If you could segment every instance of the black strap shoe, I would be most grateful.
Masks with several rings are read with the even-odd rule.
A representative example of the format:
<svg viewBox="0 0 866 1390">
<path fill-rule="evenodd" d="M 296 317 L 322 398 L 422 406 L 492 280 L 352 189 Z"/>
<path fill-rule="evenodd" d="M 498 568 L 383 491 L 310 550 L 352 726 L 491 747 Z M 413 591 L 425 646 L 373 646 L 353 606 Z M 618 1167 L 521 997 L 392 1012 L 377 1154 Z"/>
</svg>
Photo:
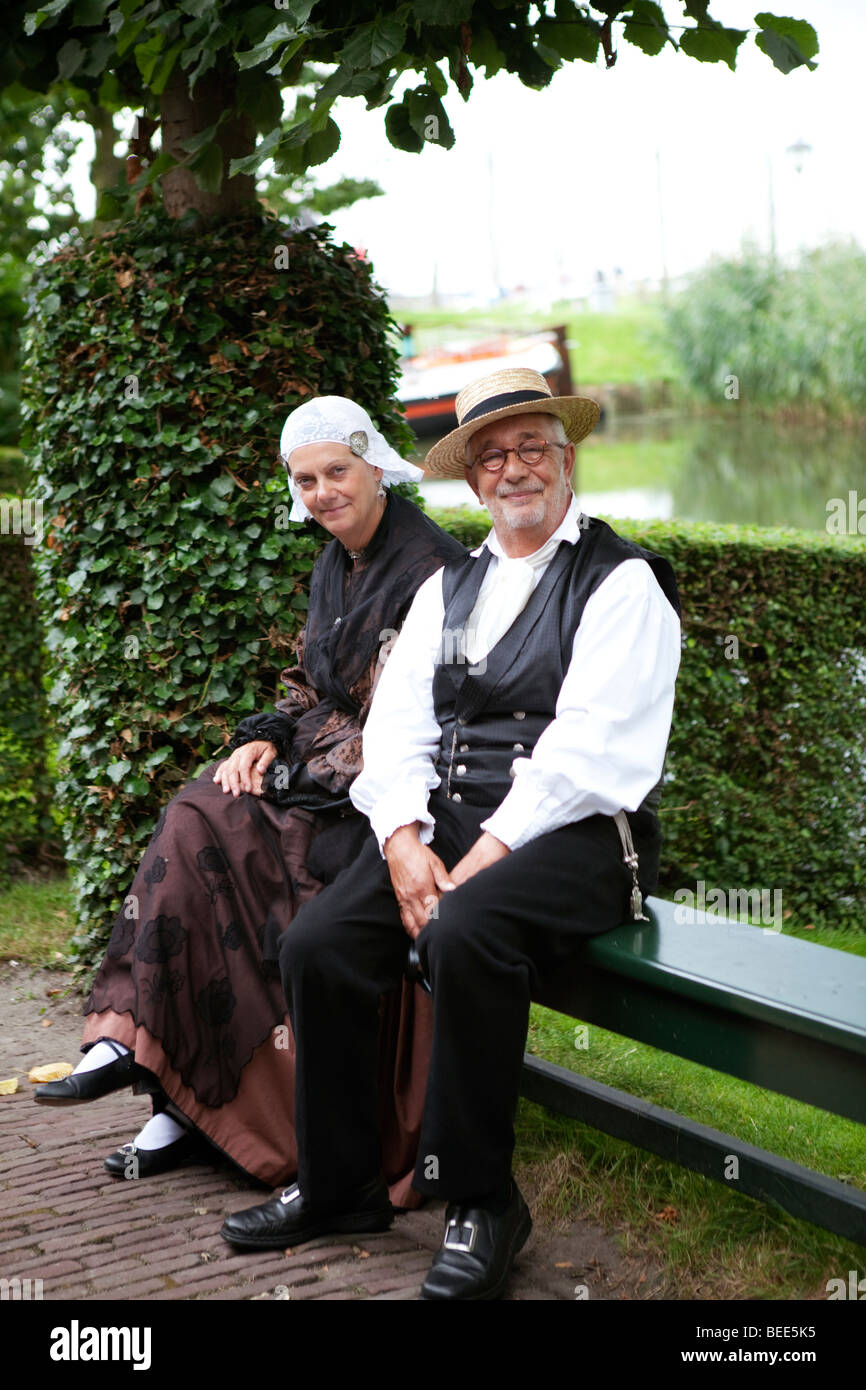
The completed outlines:
<svg viewBox="0 0 866 1390">
<path fill-rule="evenodd" d="M 220 1233 L 225 1240 L 240 1249 L 285 1249 L 328 1234 L 373 1234 L 389 1229 L 394 1215 L 384 1180 L 379 1176 L 336 1207 L 326 1209 L 312 1207 L 302 1196 L 296 1183 L 266 1203 L 235 1213 L 226 1220 Z"/>
<path fill-rule="evenodd" d="M 71 1075 L 61 1080 L 45 1083 L 36 1087 L 33 1098 L 37 1103 L 53 1105 L 69 1105 L 88 1102 L 117 1090 L 127 1088 L 148 1074 L 136 1064 L 132 1051 L 120 1052 L 118 1046 L 109 1039 L 101 1039 L 114 1049 L 117 1054 L 115 1060 L 91 1071 Z"/>
<path fill-rule="evenodd" d="M 495 1300 L 501 1297 L 507 1284 L 514 1258 L 528 1239 L 532 1225 L 529 1210 L 516 1185 L 512 1182 L 511 1198 L 506 1211 L 498 1215 L 485 1207 L 454 1203 L 446 1209 L 446 1227 L 442 1245 L 435 1257 L 420 1294 L 421 1300 Z"/>
<path fill-rule="evenodd" d="M 104 1167 L 114 1178 L 142 1178 L 169 1171 L 195 1159 L 206 1159 L 205 1144 L 194 1134 L 183 1134 L 173 1142 L 156 1149 L 144 1149 L 131 1142 L 123 1145 L 104 1160 Z"/>
</svg>

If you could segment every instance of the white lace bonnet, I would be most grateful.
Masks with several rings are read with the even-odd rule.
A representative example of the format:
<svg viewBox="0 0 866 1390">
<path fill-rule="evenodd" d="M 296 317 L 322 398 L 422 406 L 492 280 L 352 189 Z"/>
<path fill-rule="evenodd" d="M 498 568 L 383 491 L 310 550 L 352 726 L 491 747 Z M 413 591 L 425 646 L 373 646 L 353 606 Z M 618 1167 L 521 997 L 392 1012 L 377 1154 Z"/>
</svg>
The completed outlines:
<svg viewBox="0 0 866 1390">
<path fill-rule="evenodd" d="M 310 518 L 310 514 L 292 480 L 288 465 L 290 455 L 297 447 L 314 442 L 327 442 L 343 444 L 373 467 L 382 468 L 382 483 L 386 488 L 397 482 L 420 480 L 424 475 L 422 469 L 402 459 L 379 432 L 364 409 L 349 399 L 337 396 L 322 396 L 310 400 L 295 409 L 286 419 L 280 438 L 280 452 L 287 471 L 293 506 L 289 519 L 293 522 L 303 522 Z"/>
</svg>

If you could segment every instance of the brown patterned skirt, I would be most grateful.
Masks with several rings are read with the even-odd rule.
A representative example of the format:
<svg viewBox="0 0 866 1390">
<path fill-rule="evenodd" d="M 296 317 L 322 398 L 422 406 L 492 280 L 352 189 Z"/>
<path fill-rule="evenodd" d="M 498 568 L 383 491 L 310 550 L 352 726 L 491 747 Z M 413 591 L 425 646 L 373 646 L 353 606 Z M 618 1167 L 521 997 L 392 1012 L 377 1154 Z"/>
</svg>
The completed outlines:
<svg viewBox="0 0 866 1390">
<path fill-rule="evenodd" d="M 271 1186 L 293 1181 L 298 1170 L 294 1129 L 294 1044 L 278 972 L 267 956 L 302 904 L 324 886 L 307 868 L 312 844 L 332 826 L 332 816 L 279 807 L 247 793 L 235 798 L 213 782 L 215 763 L 176 795 L 162 814 L 116 923 L 85 1011 L 84 1048 L 107 1036 L 133 1049 L 137 1062 L 154 1074 L 173 1105 L 212 1142 L 250 1175 Z M 400 992 L 383 999 L 380 1041 L 380 1112 L 384 1169 L 395 1205 L 414 1206 L 421 1200 L 410 1187 L 418 1140 L 432 1035 L 432 1013 L 428 997 L 406 983 Z M 345 865 L 329 864 L 329 879 Z"/>
</svg>

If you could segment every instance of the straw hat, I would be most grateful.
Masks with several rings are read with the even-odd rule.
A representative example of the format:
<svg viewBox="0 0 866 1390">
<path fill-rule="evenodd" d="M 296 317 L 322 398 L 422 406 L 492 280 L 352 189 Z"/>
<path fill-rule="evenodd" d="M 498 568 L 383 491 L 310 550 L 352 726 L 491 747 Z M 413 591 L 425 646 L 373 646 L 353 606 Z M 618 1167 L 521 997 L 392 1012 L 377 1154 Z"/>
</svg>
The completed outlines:
<svg viewBox="0 0 866 1390">
<path fill-rule="evenodd" d="M 518 414 L 539 413 L 555 415 L 562 421 L 568 440 L 576 444 L 595 427 L 600 417 L 600 408 L 594 400 L 582 397 L 554 397 L 546 380 L 539 372 L 526 368 L 506 368 L 467 385 L 456 397 L 455 406 L 459 426 L 432 447 L 425 460 L 425 472 L 432 477 L 464 477 L 466 443 L 475 432 L 497 420 Z"/>
</svg>

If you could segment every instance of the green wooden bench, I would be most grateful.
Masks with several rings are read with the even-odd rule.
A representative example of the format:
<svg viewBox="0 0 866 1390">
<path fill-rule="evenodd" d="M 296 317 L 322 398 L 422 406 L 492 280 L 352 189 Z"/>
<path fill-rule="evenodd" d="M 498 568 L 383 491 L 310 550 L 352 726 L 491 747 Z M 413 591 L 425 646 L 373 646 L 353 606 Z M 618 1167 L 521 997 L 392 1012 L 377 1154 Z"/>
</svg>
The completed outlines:
<svg viewBox="0 0 866 1390">
<path fill-rule="evenodd" d="M 644 908 L 651 921 L 629 924 L 589 940 L 535 1001 L 559 1012 L 862 1123 L 866 1123 L 866 959 L 735 921 L 677 922 L 674 904 L 651 897 Z M 853 1241 L 866 1243 L 866 1191 L 807 1169 L 743 1141 L 527 1054 L 522 1083 L 523 1096 L 765 1201 Z"/>
</svg>

